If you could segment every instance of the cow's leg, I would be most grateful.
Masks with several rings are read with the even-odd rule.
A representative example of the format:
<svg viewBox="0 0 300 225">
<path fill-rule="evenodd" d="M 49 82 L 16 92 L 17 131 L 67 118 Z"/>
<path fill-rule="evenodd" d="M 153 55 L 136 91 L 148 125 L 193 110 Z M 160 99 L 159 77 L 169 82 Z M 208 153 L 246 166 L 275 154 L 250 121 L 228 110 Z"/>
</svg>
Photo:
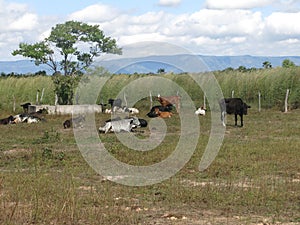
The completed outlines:
<svg viewBox="0 0 300 225">
<path fill-rule="evenodd" d="M 237 122 L 238 114 L 235 114 L 235 126 L 237 126 Z"/>
<path fill-rule="evenodd" d="M 241 126 L 242 128 L 243 126 L 243 114 L 240 114 Z"/>
<path fill-rule="evenodd" d="M 109 132 L 110 128 L 112 130 L 113 129 L 112 124 L 113 123 L 110 122 L 106 123 L 105 127 L 104 131 L 105 129 L 105 134 Z"/>
</svg>

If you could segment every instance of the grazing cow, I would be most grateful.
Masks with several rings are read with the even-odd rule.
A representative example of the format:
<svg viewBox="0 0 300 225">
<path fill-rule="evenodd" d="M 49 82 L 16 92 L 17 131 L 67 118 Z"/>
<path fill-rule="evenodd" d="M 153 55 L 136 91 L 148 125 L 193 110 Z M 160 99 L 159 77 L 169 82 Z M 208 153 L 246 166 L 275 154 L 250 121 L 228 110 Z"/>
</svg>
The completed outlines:
<svg viewBox="0 0 300 225">
<path fill-rule="evenodd" d="M 175 105 L 176 109 L 176 110 L 179 114 L 180 110 L 180 96 L 176 95 L 178 96 L 167 96 L 161 97 L 159 94 L 158 96 L 158 100 L 162 106 L 164 106 Z"/>
<path fill-rule="evenodd" d="M 27 113 L 30 105 L 32 104 L 28 102 L 23 104 L 19 105 L 22 107 L 23 107 L 24 112 Z"/>
<path fill-rule="evenodd" d="M 226 113 L 229 114 L 234 114 L 235 116 L 235 126 L 237 126 L 237 117 L 239 114 L 241 122 L 241 127 L 243 127 L 243 115 L 247 115 L 247 109 L 252 107 L 243 102 L 241 98 L 224 98 L 219 101 L 219 103 L 221 110 L 221 120 L 223 124 L 223 126 L 226 126 L 225 121 L 225 117 Z"/>
<path fill-rule="evenodd" d="M 80 116 L 73 118 L 71 118 L 67 120 L 63 123 L 64 129 L 69 128 L 73 125 L 74 128 L 79 127 L 83 127 L 83 123 L 85 122 L 85 117 L 84 115 L 80 115 Z"/>
<path fill-rule="evenodd" d="M 113 109 L 114 106 L 121 107 L 122 103 L 122 100 L 119 98 L 115 99 L 109 99 L 108 102 L 111 106 Z"/>
<path fill-rule="evenodd" d="M 14 118 L 13 117 L 11 114 L 10 116 L 6 118 L 0 119 L 0 125 L 5 125 L 13 123 Z"/>
<path fill-rule="evenodd" d="M 108 102 L 111 106 L 112 112 L 114 113 L 120 108 L 122 108 L 122 100 L 119 98 L 115 99 L 109 99 Z"/>
<path fill-rule="evenodd" d="M 118 133 L 123 131 L 127 132 L 131 132 L 135 131 L 133 129 L 141 126 L 140 120 L 137 117 L 133 116 L 135 117 L 125 118 L 126 119 L 117 118 L 109 120 L 106 121 L 104 126 L 99 128 L 99 132 L 105 133 L 112 132 Z"/>
<path fill-rule="evenodd" d="M 206 112 L 206 109 L 202 106 L 196 110 L 195 113 L 197 115 L 201 115 L 205 116 Z"/>
</svg>

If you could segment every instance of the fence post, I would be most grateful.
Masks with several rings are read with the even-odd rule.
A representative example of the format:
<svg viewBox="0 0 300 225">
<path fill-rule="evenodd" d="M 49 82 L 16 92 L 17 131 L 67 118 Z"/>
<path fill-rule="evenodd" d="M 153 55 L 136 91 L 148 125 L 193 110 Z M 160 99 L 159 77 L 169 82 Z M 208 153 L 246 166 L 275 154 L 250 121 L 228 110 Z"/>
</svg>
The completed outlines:
<svg viewBox="0 0 300 225">
<path fill-rule="evenodd" d="M 43 88 L 42 91 L 40 99 L 40 103 L 42 104 L 43 96 L 44 96 L 44 92 L 45 88 Z"/>
<path fill-rule="evenodd" d="M 289 93 L 289 89 L 287 89 L 285 100 L 285 111 L 283 112 L 287 112 L 288 110 L 288 99 Z"/>
<path fill-rule="evenodd" d="M 258 95 L 258 111 L 261 112 L 261 94 L 259 90 Z"/>
<path fill-rule="evenodd" d="M 204 95 L 203 99 L 204 97 L 203 102 L 204 102 L 203 105 L 204 109 L 206 109 L 206 94 L 204 93 L 203 97 Z"/>
<path fill-rule="evenodd" d="M 13 112 L 15 112 L 16 108 L 16 100 L 14 94 L 13 96 Z"/>
<path fill-rule="evenodd" d="M 231 95 L 233 99 L 234 96 L 234 91 L 233 89 Z"/>
<path fill-rule="evenodd" d="M 56 93 L 55 96 L 55 101 L 54 105 L 56 106 L 58 102 L 58 97 Z"/>
<path fill-rule="evenodd" d="M 127 101 L 125 91 L 124 94 L 124 98 L 126 108 L 128 104 Z"/>
<path fill-rule="evenodd" d="M 39 94 L 40 90 L 38 88 L 36 96 L 36 105 L 39 105 Z"/>
<path fill-rule="evenodd" d="M 152 94 L 150 90 L 149 94 L 150 100 L 150 110 L 151 110 L 153 102 L 152 98 Z"/>
</svg>

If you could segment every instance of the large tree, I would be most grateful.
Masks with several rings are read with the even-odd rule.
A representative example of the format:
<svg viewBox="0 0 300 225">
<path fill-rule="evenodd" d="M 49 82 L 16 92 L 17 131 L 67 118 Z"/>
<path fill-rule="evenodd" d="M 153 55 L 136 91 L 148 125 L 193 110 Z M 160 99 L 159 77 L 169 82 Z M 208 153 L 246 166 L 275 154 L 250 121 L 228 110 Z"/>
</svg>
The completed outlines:
<svg viewBox="0 0 300 225">
<path fill-rule="evenodd" d="M 102 30 L 99 29 L 99 25 L 88 25 L 88 24 L 76 21 L 68 21 L 62 24 L 58 24 L 52 28 L 50 35 L 42 41 L 34 44 L 22 43 L 19 44 L 19 49 L 13 51 L 11 55 L 21 55 L 34 61 L 36 65 L 45 64 L 49 66 L 52 70 L 54 75 L 53 80 L 55 87 L 55 91 L 58 97 L 58 104 L 72 104 L 74 92 L 74 90 L 79 80 L 75 75 L 84 73 L 92 63 L 95 57 L 97 57 L 105 53 L 122 54 L 122 49 L 117 46 L 116 40 L 105 36 Z"/>
<path fill-rule="evenodd" d="M 34 60 L 36 65 L 45 64 L 49 66 L 53 71 L 53 73 L 63 72 L 64 75 L 72 75 L 83 72 L 90 66 L 94 59 L 104 53 L 121 54 L 122 50 L 116 45 L 116 40 L 105 36 L 102 30 L 99 29 L 99 25 L 88 25 L 88 24 L 76 21 L 68 21 L 63 24 L 58 24 L 54 27 L 52 29 L 49 37 L 40 42 L 34 44 L 20 43 L 19 45 L 19 49 L 13 51 L 11 55 L 21 55 Z"/>
</svg>

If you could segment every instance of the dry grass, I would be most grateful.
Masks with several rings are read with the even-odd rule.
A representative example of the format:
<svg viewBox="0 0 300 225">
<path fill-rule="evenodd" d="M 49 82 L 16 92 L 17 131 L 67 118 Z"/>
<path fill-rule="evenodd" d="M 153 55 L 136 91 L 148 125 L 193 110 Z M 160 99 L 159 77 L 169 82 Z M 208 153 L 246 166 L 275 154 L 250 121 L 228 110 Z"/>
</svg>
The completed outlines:
<svg viewBox="0 0 300 225">
<path fill-rule="evenodd" d="M 198 166 L 210 133 L 210 115 L 200 117 L 201 135 L 197 148 L 193 156 L 183 169 L 170 179 L 154 185 L 142 187 L 128 187 L 110 181 L 93 171 L 85 161 L 77 147 L 72 130 L 64 130 L 62 124 L 68 116 L 47 116 L 47 122 L 38 124 L 24 124 L 1 126 L 0 137 L 0 224 L 7 224 L 181 224 L 277 224 L 294 225 L 300 223 L 300 126 L 300 111 L 296 110 L 286 113 L 269 110 L 258 113 L 253 108 L 245 118 L 245 125 L 242 129 L 232 126 L 233 118 L 229 117 L 223 144 L 217 157 L 205 172 L 198 172 Z M 149 152 L 133 152 L 121 145 L 114 134 L 100 135 L 108 150 L 120 160 L 138 165 L 151 164 L 159 161 L 169 155 L 178 140 L 179 123 L 177 115 L 167 120 L 169 132 L 160 148 Z M 108 115 L 97 115 L 96 122 L 99 127 Z M 145 133 L 135 134 L 141 138 L 147 138 L 150 132 L 144 128 Z"/>
</svg>

